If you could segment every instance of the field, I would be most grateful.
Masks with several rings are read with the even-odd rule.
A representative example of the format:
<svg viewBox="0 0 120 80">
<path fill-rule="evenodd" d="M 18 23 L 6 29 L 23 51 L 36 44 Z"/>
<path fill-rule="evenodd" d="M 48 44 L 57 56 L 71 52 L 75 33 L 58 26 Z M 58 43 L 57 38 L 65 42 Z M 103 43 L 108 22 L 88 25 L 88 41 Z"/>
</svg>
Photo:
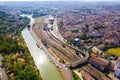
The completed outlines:
<svg viewBox="0 0 120 80">
<path fill-rule="evenodd" d="M 114 55 L 119 56 L 120 56 L 120 48 L 111 48 L 110 50 L 109 48 L 107 52 Z"/>
</svg>

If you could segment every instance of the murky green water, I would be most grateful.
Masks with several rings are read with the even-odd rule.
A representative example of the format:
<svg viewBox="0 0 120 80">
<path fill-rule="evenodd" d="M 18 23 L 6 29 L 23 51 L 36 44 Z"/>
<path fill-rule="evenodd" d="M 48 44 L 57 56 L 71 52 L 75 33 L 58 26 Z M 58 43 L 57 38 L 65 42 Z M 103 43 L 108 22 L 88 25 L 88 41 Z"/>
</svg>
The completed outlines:
<svg viewBox="0 0 120 80">
<path fill-rule="evenodd" d="M 43 80 L 63 80 L 61 75 L 54 65 L 50 62 L 45 54 L 45 52 L 41 49 L 36 46 L 36 42 L 32 35 L 30 33 L 27 29 L 27 28 L 22 31 L 22 35 L 26 43 L 31 54 L 32 55 L 36 65 L 37 66 L 39 70 L 41 75 L 42 75 Z M 35 19 L 30 20 L 32 21 L 31 23 L 32 25 L 32 23 L 34 20 Z M 29 17 L 30 19 L 30 16 Z"/>
</svg>

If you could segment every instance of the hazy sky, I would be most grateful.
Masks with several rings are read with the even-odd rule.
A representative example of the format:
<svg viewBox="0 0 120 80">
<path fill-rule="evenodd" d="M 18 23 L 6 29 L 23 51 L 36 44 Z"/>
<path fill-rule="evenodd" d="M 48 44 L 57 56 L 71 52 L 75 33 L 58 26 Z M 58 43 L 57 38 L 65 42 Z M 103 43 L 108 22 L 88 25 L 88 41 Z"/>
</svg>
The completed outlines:
<svg viewBox="0 0 120 80">
<path fill-rule="evenodd" d="M 120 0 L 0 0 L 1 1 L 120 1 Z"/>
</svg>

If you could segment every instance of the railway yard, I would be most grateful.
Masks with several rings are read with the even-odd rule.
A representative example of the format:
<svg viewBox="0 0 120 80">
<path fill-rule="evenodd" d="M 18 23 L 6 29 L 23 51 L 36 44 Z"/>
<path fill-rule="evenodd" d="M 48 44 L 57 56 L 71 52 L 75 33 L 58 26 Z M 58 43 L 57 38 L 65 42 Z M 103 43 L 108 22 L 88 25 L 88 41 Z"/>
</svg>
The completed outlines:
<svg viewBox="0 0 120 80">
<path fill-rule="evenodd" d="M 70 45 L 63 39 L 61 39 L 61 34 L 60 36 L 59 30 L 56 29 L 57 25 L 56 24 L 56 19 L 54 20 L 49 18 L 49 16 L 46 16 L 38 18 L 35 19 L 35 23 L 32 28 L 32 30 L 36 35 L 38 37 L 39 41 L 41 41 L 45 47 L 55 58 L 59 58 L 57 59 L 61 64 L 57 65 L 59 66 L 63 64 L 64 64 L 66 69 L 68 70 L 72 69 L 73 70 L 79 70 L 79 69 L 84 71 L 90 73 L 91 76 L 96 80 L 109 80 L 109 78 L 108 78 L 101 72 L 94 68 L 90 65 L 89 65 L 87 61 L 88 61 L 89 55 L 87 51 L 83 50 L 81 50 L 75 47 Z M 62 72 L 63 74 L 65 70 L 63 70 Z M 68 74 L 66 70 L 66 75 Z M 73 80 L 71 79 L 69 78 L 69 80 Z M 52 23 L 50 22 L 53 21 Z M 95 77 L 94 75 L 95 73 Z M 68 76 L 70 76 L 69 74 Z M 66 79 L 68 79 L 67 77 Z"/>
</svg>

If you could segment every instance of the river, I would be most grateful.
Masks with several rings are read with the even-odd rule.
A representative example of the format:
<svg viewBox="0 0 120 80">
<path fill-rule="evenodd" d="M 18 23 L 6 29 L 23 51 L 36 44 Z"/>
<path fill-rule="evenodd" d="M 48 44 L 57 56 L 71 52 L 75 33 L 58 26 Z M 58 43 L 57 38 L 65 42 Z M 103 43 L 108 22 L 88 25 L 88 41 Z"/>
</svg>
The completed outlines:
<svg viewBox="0 0 120 80">
<path fill-rule="evenodd" d="M 40 72 L 41 76 L 42 76 L 43 80 L 63 80 L 63 79 L 60 73 L 57 69 L 56 66 L 51 63 L 48 58 L 44 51 L 36 46 L 36 41 L 33 37 L 29 31 L 29 29 L 28 31 L 26 27 L 22 32 L 22 35 L 27 45 L 31 55 L 32 56 L 37 67 Z M 22 17 L 26 16 L 26 17 L 30 18 L 30 25 L 32 25 L 35 20 L 31 17 L 33 15 L 27 15 L 23 14 L 25 15 L 21 15 Z"/>
</svg>

